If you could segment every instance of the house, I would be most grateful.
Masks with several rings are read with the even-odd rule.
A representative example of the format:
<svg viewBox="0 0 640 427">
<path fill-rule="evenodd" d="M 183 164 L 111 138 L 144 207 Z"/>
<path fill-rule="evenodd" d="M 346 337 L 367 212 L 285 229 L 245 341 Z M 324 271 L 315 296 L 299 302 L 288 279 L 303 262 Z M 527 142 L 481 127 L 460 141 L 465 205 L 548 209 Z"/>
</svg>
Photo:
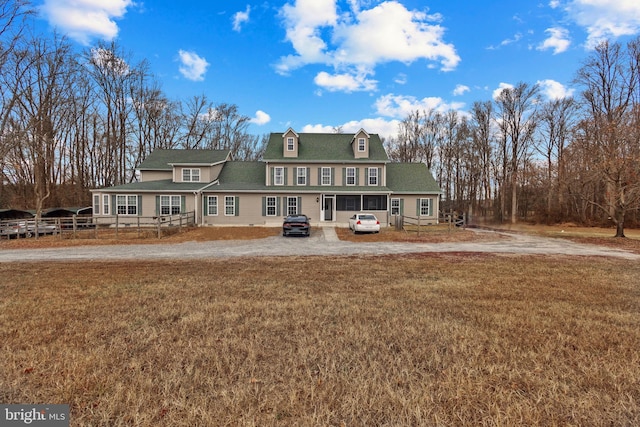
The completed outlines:
<svg viewBox="0 0 640 427">
<path fill-rule="evenodd" d="M 289 214 L 305 213 L 316 224 L 345 225 L 354 213 L 363 211 L 375 213 L 383 225 L 391 224 L 395 215 L 419 216 L 423 223 L 437 223 L 441 191 L 427 167 L 421 163 L 391 163 L 378 135 L 361 130 L 354 134 L 297 133 L 292 128 L 283 133 L 271 133 L 262 161 L 235 161 L 228 150 L 155 150 L 139 166 L 139 182 L 93 190 L 93 217 L 157 217 L 194 212 L 197 225 L 248 225 L 281 226 L 283 217 Z"/>
</svg>

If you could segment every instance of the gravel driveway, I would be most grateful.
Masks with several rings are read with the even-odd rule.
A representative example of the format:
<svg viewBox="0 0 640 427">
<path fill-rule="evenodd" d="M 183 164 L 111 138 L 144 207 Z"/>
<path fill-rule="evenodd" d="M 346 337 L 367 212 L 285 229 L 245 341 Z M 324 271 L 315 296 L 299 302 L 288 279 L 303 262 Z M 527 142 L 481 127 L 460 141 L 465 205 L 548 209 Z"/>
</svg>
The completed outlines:
<svg viewBox="0 0 640 427">
<path fill-rule="evenodd" d="M 189 260 L 254 256 L 275 256 L 344 255 L 372 255 L 418 253 L 441 253 L 452 252 L 563 255 L 612 257 L 630 260 L 640 260 L 640 255 L 631 252 L 599 246 L 577 243 L 564 239 L 537 237 L 528 235 L 500 232 L 505 238 L 494 241 L 461 243 L 409 243 L 387 242 L 356 243 L 339 240 L 333 228 L 316 228 L 310 238 L 296 238 L 276 236 L 257 240 L 231 241 L 189 242 L 175 244 L 160 244 L 85 246 L 63 248 L 0 250 L 0 262 L 11 262 L 113 260 L 136 259 L 140 260 L 181 259 Z M 495 231 L 473 230 L 478 233 L 495 233 Z"/>
</svg>

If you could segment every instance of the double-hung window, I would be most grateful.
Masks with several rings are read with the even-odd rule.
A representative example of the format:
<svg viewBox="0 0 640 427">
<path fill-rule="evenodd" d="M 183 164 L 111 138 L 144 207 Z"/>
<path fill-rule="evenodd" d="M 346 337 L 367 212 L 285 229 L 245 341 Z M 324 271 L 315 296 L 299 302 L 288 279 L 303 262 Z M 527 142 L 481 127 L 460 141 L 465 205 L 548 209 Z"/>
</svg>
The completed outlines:
<svg viewBox="0 0 640 427">
<path fill-rule="evenodd" d="M 322 167 L 321 170 L 321 185 L 331 185 L 332 178 L 331 173 L 331 168 L 329 167 Z"/>
<path fill-rule="evenodd" d="M 400 199 L 398 198 L 392 198 L 391 201 L 391 215 L 399 215 L 401 214 L 400 209 Z"/>
<path fill-rule="evenodd" d="M 208 196 L 207 199 L 207 215 L 210 216 L 217 216 L 218 214 L 218 197 L 216 196 Z"/>
<path fill-rule="evenodd" d="M 276 216 L 277 214 L 277 197 L 271 196 L 267 196 L 266 199 L 266 215 L 269 216 Z"/>
<path fill-rule="evenodd" d="M 287 150 L 290 151 L 294 151 L 294 138 L 292 137 L 288 137 L 287 140 Z"/>
<path fill-rule="evenodd" d="M 200 182 L 200 169 L 196 169 L 184 168 L 182 170 L 182 181 L 185 182 Z"/>
<path fill-rule="evenodd" d="M 278 186 L 284 185 L 284 167 L 275 167 L 274 170 L 274 185 L 280 185 Z"/>
<path fill-rule="evenodd" d="M 298 198 L 296 197 L 287 197 L 287 214 L 290 215 L 294 215 L 298 214 Z"/>
<path fill-rule="evenodd" d="M 235 198 L 234 196 L 225 196 L 225 216 L 235 216 L 236 211 Z"/>
<path fill-rule="evenodd" d="M 364 152 L 366 148 L 365 139 L 366 138 L 359 138 L 358 141 L 358 151 L 363 152 Z"/>
<path fill-rule="evenodd" d="M 104 194 L 103 197 L 103 205 L 102 214 L 105 215 L 109 215 L 110 209 L 110 197 L 108 194 Z"/>
<path fill-rule="evenodd" d="M 356 184 L 356 168 L 354 167 L 347 167 L 346 170 L 346 185 L 350 185 L 352 186 Z"/>
<path fill-rule="evenodd" d="M 429 198 L 421 198 L 419 203 L 419 215 L 422 216 L 430 216 L 431 214 L 431 199 Z"/>
<path fill-rule="evenodd" d="M 378 168 L 369 168 L 368 171 L 368 185 L 373 186 L 377 186 L 378 184 Z"/>
<path fill-rule="evenodd" d="M 93 198 L 93 214 L 97 215 L 100 214 L 100 195 L 94 195 Z"/>
<path fill-rule="evenodd" d="M 181 208 L 181 196 L 171 195 L 160 195 L 160 215 L 175 215 L 180 214 Z"/>
<path fill-rule="evenodd" d="M 297 167 L 297 185 L 307 185 L 307 168 L 305 167 Z"/>
<path fill-rule="evenodd" d="M 138 195 L 116 195 L 116 211 L 118 215 L 138 215 Z"/>
</svg>

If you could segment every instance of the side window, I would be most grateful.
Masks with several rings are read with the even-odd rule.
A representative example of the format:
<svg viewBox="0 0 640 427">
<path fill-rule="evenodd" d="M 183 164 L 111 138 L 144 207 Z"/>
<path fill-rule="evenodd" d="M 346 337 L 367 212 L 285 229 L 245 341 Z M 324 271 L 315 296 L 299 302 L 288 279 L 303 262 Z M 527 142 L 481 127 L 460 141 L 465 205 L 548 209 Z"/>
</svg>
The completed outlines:
<svg viewBox="0 0 640 427">
<path fill-rule="evenodd" d="M 284 185 L 284 168 L 282 167 L 275 167 L 274 170 L 274 185 L 280 185 L 278 186 Z"/>
<path fill-rule="evenodd" d="M 225 216 L 235 216 L 236 214 L 236 210 L 235 197 L 233 196 L 225 196 Z"/>
<path fill-rule="evenodd" d="M 422 216 L 430 216 L 431 214 L 431 199 L 429 198 L 421 198 L 419 201 L 419 215 Z"/>
<path fill-rule="evenodd" d="M 218 197 L 216 196 L 208 196 L 207 199 L 207 215 L 210 216 L 217 216 L 218 214 Z"/>
<path fill-rule="evenodd" d="M 346 185 L 356 185 L 356 168 L 354 167 L 347 167 L 346 170 Z"/>
<path fill-rule="evenodd" d="M 331 168 L 329 167 L 322 167 L 321 170 L 321 185 L 331 185 L 332 178 L 331 173 Z"/>
<path fill-rule="evenodd" d="M 102 211 L 103 215 L 109 215 L 110 210 L 110 206 L 109 202 L 110 198 L 109 195 L 105 194 L 104 196 L 103 194 L 103 207 Z"/>
<path fill-rule="evenodd" d="M 369 168 L 368 171 L 369 174 L 368 179 L 368 185 L 373 186 L 377 186 L 378 184 L 378 169 L 376 168 Z"/>
<path fill-rule="evenodd" d="M 100 213 L 100 195 L 94 195 L 93 198 L 93 214 L 95 215 L 99 215 Z"/>
<path fill-rule="evenodd" d="M 391 201 L 391 215 L 399 215 L 401 214 L 400 209 L 400 199 L 396 198 L 392 198 Z"/>
<path fill-rule="evenodd" d="M 305 167 L 298 167 L 297 170 L 297 185 L 307 185 L 307 168 Z"/>
</svg>

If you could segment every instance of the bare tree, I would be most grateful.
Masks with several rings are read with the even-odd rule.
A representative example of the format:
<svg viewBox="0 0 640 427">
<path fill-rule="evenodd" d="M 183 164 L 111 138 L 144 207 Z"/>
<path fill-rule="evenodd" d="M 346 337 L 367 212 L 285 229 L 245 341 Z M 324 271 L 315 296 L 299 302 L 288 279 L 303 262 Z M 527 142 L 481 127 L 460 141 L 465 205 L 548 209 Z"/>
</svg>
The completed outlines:
<svg viewBox="0 0 640 427">
<path fill-rule="evenodd" d="M 28 56 L 28 61 L 17 60 L 16 63 L 28 64 L 28 68 L 18 76 L 14 86 L 17 90 L 16 106 L 11 116 L 11 137 L 15 139 L 14 148 L 11 153 L 15 173 L 22 176 L 23 180 L 32 184 L 37 217 L 41 214 L 45 200 L 51 196 L 52 187 L 60 181 L 61 148 L 60 143 L 62 134 L 69 129 L 75 72 L 75 64 L 69 43 L 65 39 L 56 37 L 51 41 L 39 38 L 25 44 L 24 48 L 14 50 L 14 54 L 21 59 Z"/>
<path fill-rule="evenodd" d="M 472 107 L 471 114 L 471 125 L 473 151 L 478 161 L 472 166 L 476 169 L 475 173 L 479 175 L 479 197 L 481 201 L 482 214 L 486 216 L 487 204 L 491 202 L 492 194 L 492 183 L 493 145 L 494 138 L 492 129 L 493 117 L 493 104 L 489 101 L 484 102 L 475 102 Z"/>
<path fill-rule="evenodd" d="M 546 178 L 548 191 L 547 195 L 546 216 L 549 221 L 554 204 L 560 210 L 563 203 L 563 196 L 564 192 L 562 186 L 565 181 L 564 174 L 564 151 L 570 140 L 571 134 L 574 130 L 577 105 L 573 98 L 562 98 L 549 101 L 543 104 L 539 114 L 539 131 L 540 137 L 535 145 L 537 150 L 546 159 Z"/>
<path fill-rule="evenodd" d="M 539 91 L 538 85 L 532 85 L 522 82 L 511 88 L 506 88 L 502 90 L 496 101 L 501 120 L 500 126 L 505 150 L 503 151 L 504 155 L 508 155 L 508 162 L 511 192 L 511 223 L 517 223 L 518 207 L 517 192 L 518 188 L 520 167 L 531 146 L 536 125 L 536 98 Z"/>
<path fill-rule="evenodd" d="M 624 237 L 624 224 L 626 215 L 629 211 L 637 209 L 640 198 L 640 182 L 638 175 L 640 164 L 640 150 L 638 142 L 638 93 L 640 57 L 640 37 L 627 45 L 626 51 L 617 43 L 604 42 L 597 46 L 594 52 L 577 73 L 576 82 L 583 87 L 582 98 L 586 115 L 582 125 L 583 137 L 589 140 L 592 157 L 597 178 L 603 180 L 605 195 L 601 202 L 593 199 L 593 203 L 607 213 L 616 226 L 616 237 Z"/>
</svg>

